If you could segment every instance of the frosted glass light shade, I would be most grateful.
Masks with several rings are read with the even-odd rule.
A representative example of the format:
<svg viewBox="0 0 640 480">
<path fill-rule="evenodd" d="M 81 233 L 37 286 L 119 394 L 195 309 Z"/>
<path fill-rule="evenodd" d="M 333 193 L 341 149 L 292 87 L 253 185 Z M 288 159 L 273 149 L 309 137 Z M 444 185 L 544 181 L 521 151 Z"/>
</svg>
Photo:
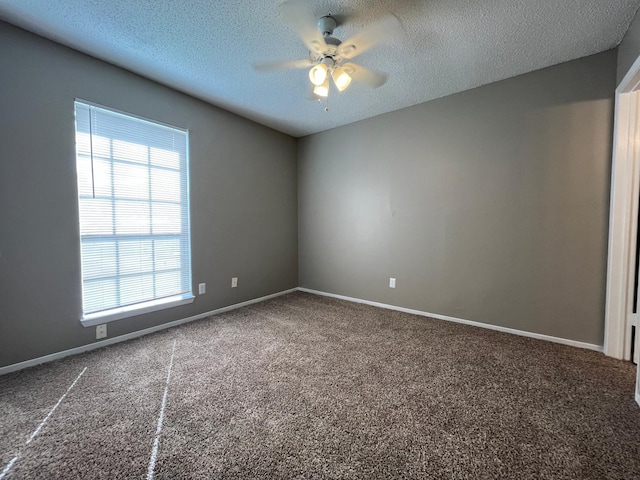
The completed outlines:
<svg viewBox="0 0 640 480">
<path fill-rule="evenodd" d="M 313 90 L 313 93 L 321 97 L 328 97 L 329 89 L 329 77 L 327 76 L 326 75 L 324 83 L 320 85 L 316 85 Z"/>
<path fill-rule="evenodd" d="M 334 82 L 338 90 L 341 92 L 347 89 L 351 82 L 351 77 L 347 74 L 343 68 L 337 66 L 331 73 Z"/>
<path fill-rule="evenodd" d="M 328 73 L 328 67 L 323 63 L 319 63 L 321 64 L 316 65 L 310 69 L 309 73 L 309 77 L 311 81 L 314 85 L 318 86 L 322 85 L 325 81 L 327 77 Z"/>
</svg>

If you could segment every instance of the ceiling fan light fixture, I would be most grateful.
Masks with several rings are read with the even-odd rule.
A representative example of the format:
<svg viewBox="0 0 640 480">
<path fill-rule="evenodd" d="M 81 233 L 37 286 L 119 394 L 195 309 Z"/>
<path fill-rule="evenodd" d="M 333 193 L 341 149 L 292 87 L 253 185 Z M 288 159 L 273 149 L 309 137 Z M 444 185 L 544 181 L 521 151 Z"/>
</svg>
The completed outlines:
<svg viewBox="0 0 640 480">
<path fill-rule="evenodd" d="M 328 69 L 327 65 L 323 63 L 319 63 L 310 69 L 309 73 L 309 77 L 311 81 L 314 85 L 319 86 L 323 84 L 327 78 L 328 73 Z"/>
<path fill-rule="evenodd" d="M 314 94 L 320 97 L 328 97 L 329 91 L 329 78 L 327 75 L 324 82 L 320 85 L 316 85 L 313 90 Z"/>
<path fill-rule="evenodd" d="M 335 67 L 331 73 L 332 78 L 338 90 L 341 92 L 347 89 L 350 84 L 352 79 L 342 67 Z"/>
</svg>

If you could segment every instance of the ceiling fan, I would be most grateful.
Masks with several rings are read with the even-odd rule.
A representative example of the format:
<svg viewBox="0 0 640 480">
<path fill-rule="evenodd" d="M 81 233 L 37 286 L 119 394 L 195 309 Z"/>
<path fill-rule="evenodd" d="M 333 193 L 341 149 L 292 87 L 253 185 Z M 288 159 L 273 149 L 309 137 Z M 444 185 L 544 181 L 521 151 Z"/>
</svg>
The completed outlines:
<svg viewBox="0 0 640 480">
<path fill-rule="evenodd" d="M 332 35 L 338 24 L 334 17 L 326 15 L 316 21 L 308 0 L 291 0 L 280 5 L 281 11 L 288 22 L 297 32 L 309 51 L 309 59 L 258 64 L 253 67 L 259 71 L 267 71 L 309 68 L 309 76 L 312 86 L 314 99 L 328 97 L 331 77 L 336 88 L 341 92 L 347 89 L 353 80 L 361 82 L 373 88 L 379 87 L 385 83 L 387 78 L 386 74 L 365 68 L 349 60 L 367 51 L 378 44 L 389 41 L 402 33 L 401 24 L 395 16 L 389 15 L 343 42 Z"/>
</svg>

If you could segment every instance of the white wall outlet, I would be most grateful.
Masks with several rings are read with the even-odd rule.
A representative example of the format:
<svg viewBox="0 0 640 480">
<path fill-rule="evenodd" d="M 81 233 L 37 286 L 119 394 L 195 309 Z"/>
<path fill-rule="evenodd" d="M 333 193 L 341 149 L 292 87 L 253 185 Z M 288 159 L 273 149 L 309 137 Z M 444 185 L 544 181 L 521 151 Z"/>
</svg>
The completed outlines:
<svg viewBox="0 0 640 480">
<path fill-rule="evenodd" d="M 199 286 L 199 294 L 201 295 L 206 293 L 206 283 L 200 283 Z"/>
<path fill-rule="evenodd" d="M 232 288 L 236 288 L 238 285 L 238 279 L 237 277 L 233 277 L 231 281 L 231 286 Z"/>
<path fill-rule="evenodd" d="M 396 288 L 396 278 L 393 278 L 393 277 L 389 279 L 389 287 L 392 288 Z"/>
<path fill-rule="evenodd" d="M 96 328 L 96 339 L 100 339 L 108 337 L 107 336 L 107 325 L 105 324 L 101 324 L 103 325 L 98 325 Z"/>
</svg>

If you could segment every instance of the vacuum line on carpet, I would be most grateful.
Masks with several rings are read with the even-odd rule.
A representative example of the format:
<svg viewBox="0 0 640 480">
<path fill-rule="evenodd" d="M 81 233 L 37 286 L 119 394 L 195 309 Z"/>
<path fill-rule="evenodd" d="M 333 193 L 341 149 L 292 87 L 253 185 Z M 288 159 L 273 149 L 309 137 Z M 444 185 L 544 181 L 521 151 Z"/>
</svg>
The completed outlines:
<svg viewBox="0 0 640 480">
<path fill-rule="evenodd" d="M 0 474 L 0 480 L 7 474 L 17 460 L 19 456 L 20 455 L 16 455 L 7 465 L 4 469 Z"/>
<path fill-rule="evenodd" d="M 71 390 L 75 385 L 80 378 L 86 371 L 87 367 L 85 367 L 80 373 L 62 396 L 54 406 L 48 414 L 36 429 L 31 435 L 25 444 L 28 445 L 37 435 L 41 429 L 53 413 L 61 403 L 66 396 Z"/>
<path fill-rule="evenodd" d="M 29 437 L 25 443 L 25 447 L 29 445 L 32 441 L 38 434 L 47 421 L 62 402 L 67 395 L 72 389 L 76 384 L 87 369 L 86 366 L 79 374 L 61 397 L 34 431 Z M 12 467 L 18 459 L 21 453 L 18 453 L 7 465 L 0 474 L 0 480 L 10 471 Z"/>
<path fill-rule="evenodd" d="M 162 429 L 164 413 L 166 405 L 168 390 L 171 374 L 176 345 L 176 340 L 174 339 L 172 352 L 170 358 L 168 370 L 162 402 L 159 416 L 152 450 L 149 465 L 148 467 L 147 480 L 153 480 L 155 467 L 159 445 L 160 437 Z"/>
</svg>

